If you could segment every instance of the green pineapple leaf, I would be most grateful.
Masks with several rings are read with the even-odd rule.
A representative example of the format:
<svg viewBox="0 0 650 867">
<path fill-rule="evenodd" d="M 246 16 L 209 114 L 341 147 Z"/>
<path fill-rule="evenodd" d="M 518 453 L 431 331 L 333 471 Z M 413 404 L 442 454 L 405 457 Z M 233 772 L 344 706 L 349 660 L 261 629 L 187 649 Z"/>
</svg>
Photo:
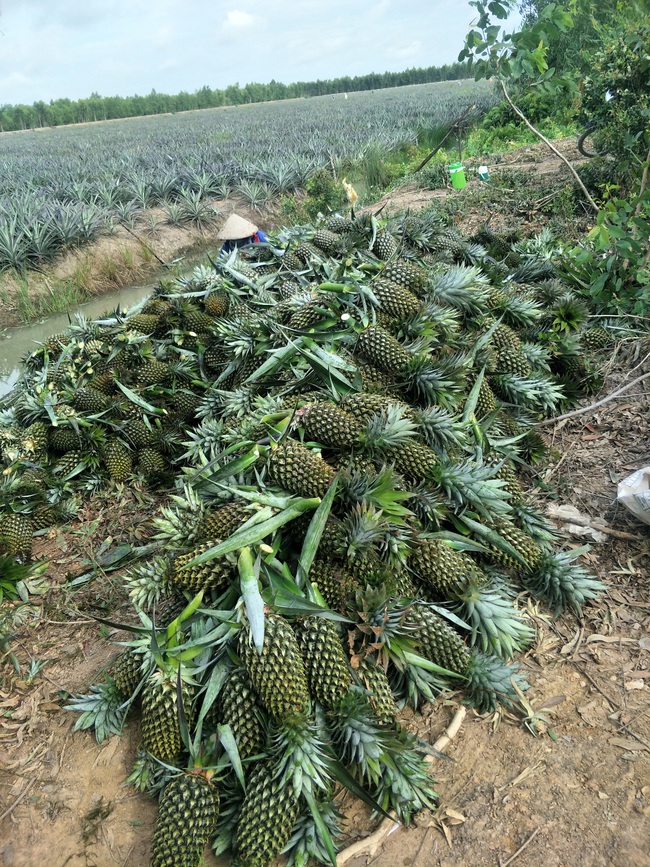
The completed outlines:
<svg viewBox="0 0 650 867">
<path fill-rule="evenodd" d="M 223 747 L 229 759 L 233 769 L 242 788 L 245 792 L 246 786 L 245 779 L 240 755 L 233 732 L 229 724 L 219 724 L 217 729 L 219 740 Z"/>
<path fill-rule="evenodd" d="M 339 479 L 337 474 L 314 514 L 308 528 L 299 558 L 296 576 L 296 582 L 299 587 L 304 587 L 307 582 L 307 577 L 314 560 L 318 547 L 334 501 Z"/>
<path fill-rule="evenodd" d="M 259 572 L 259 561 L 254 565 L 250 547 L 246 547 L 241 550 L 237 564 L 240 577 L 240 589 L 244 604 L 247 618 L 250 626 L 254 644 L 259 654 L 261 654 L 264 646 L 264 601 L 260 593 L 258 576 Z"/>
</svg>

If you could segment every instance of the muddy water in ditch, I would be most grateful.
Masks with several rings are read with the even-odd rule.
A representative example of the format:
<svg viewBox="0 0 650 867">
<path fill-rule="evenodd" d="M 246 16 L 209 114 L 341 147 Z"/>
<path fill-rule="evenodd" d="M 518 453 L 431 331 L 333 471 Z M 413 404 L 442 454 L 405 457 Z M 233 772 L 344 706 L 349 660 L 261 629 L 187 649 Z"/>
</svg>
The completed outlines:
<svg viewBox="0 0 650 867">
<path fill-rule="evenodd" d="M 9 392 L 20 376 L 21 359 L 28 353 L 34 350 L 39 342 L 43 341 L 56 332 L 65 331 L 74 317 L 75 313 L 81 314 L 88 319 L 98 319 L 108 312 L 114 312 L 117 308 L 124 309 L 131 308 L 152 292 L 154 284 L 128 287 L 92 300 L 66 313 L 53 316 L 30 325 L 6 329 L 0 332 L 0 397 Z"/>
</svg>

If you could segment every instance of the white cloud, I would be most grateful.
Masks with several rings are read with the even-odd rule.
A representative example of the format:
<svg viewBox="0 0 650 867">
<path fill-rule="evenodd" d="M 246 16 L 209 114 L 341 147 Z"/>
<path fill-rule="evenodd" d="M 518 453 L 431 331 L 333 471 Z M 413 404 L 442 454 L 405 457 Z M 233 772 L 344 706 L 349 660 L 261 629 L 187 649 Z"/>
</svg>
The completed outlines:
<svg viewBox="0 0 650 867">
<path fill-rule="evenodd" d="M 418 40 L 413 40 L 410 44 L 403 46 L 393 46 L 386 51 L 386 55 L 392 59 L 401 60 L 407 60 L 420 54 L 424 44 Z"/>
<path fill-rule="evenodd" d="M 163 49 L 168 47 L 174 42 L 174 33 L 172 28 L 170 25 L 166 25 L 157 30 L 153 35 L 151 41 L 154 47 Z"/>
<path fill-rule="evenodd" d="M 227 13 L 223 26 L 223 29 L 230 32 L 235 31 L 241 31 L 253 27 L 255 23 L 255 17 L 248 13 L 240 10 L 232 10 Z"/>
</svg>

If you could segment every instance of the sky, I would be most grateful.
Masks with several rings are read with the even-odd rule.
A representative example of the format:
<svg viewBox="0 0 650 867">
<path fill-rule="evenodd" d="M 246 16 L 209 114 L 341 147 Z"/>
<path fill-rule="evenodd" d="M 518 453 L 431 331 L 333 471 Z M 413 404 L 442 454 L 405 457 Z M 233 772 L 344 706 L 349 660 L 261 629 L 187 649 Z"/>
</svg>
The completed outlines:
<svg viewBox="0 0 650 867">
<path fill-rule="evenodd" d="M 402 0 L 270 0 L 266 3 L 244 3 L 239 0 L 0 0 L 0 105 L 89 97 L 94 91 L 102 96 L 149 94 L 153 89 L 162 93 L 193 92 L 206 85 L 219 90 L 233 84 L 308 81 L 454 63 L 476 12 L 465 0 L 425 0 L 419 4 Z"/>
</svg>

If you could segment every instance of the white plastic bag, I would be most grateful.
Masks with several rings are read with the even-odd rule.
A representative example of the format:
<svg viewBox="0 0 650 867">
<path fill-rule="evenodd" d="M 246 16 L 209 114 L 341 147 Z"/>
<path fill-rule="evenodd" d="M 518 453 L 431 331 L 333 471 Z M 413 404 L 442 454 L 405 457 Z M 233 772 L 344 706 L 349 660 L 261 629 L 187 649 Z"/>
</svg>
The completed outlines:
<svg viewBox="0 0 650 867">
<path fill-rule="evenodd" d="M 645 466 L 618 483 L 617 500 L 641 521 L 650 525 L 650 466 Z"/>
</svg>

